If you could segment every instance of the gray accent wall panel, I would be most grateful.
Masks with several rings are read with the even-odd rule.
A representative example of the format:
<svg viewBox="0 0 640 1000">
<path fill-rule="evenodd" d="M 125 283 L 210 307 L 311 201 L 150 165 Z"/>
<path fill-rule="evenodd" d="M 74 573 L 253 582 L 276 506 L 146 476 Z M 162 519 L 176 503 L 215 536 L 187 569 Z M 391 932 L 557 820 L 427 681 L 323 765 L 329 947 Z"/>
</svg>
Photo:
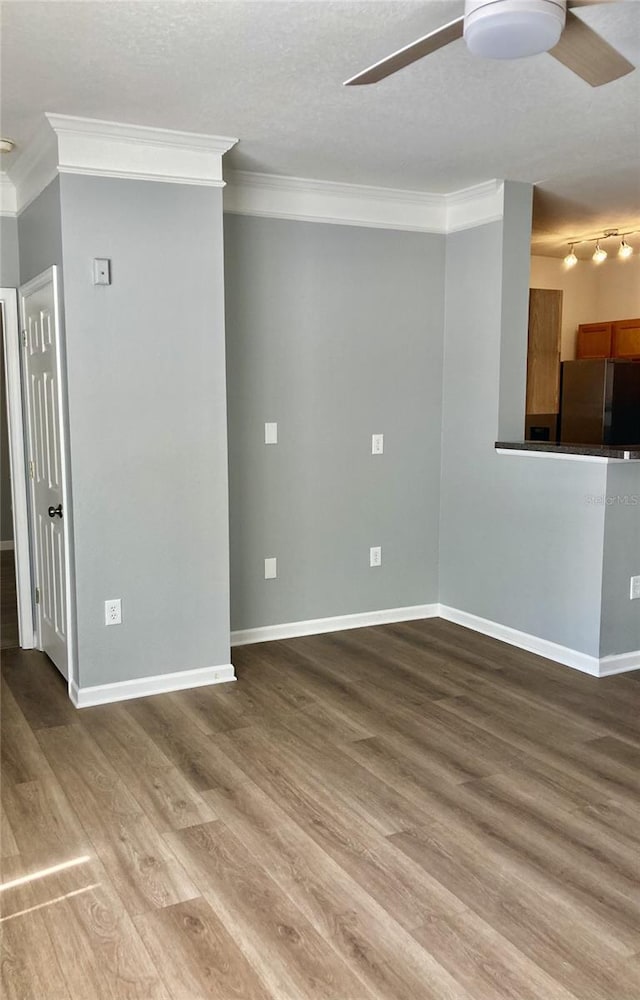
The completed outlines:
<svg viewBox="0 0 640 1000">
<path fill-rule="evenodd" d="M 19 284 L 18 225 L 17 218 L 9 216 L 0 216 L 0 287 L 7 288 L 16 288 Z"/>
<path fill-rule="evenodd" d="M 604 508 L 586 501 L 588 497 L 605 491 L 607 466 L 595 463 L 500 455 L 494 449 L 499 420 L 500 386 L 507 374 L 501 361 L 502 319 L 505 309 L 503 275 L 503 223 L 497 222 L 449 236 L 447 241 L 440 545 L 440 600 L 443 604 L 591 655 L 599 656 L 602 551 L 604 534 Z M 529 233 L 525 225 L 521 238 L 528 247 Z M 522 288 L 513 285 L 513 295 L 522 298 Z M 514 369 L 514 378 L 520 379 L 521 371 Z"/>
<path fill-rule="evenodd" d="M 237 629 L 435 602 L 438 589 L 438 530 L 444 262 L 445 238 L 424 234 L 227 215 L 225 225 L 229 426 L 232 628 Z M 279 444 L 264 445 L 264 422 L 278 422 Z M 264 581 L 264 558 L 277 557 L 278 579 Z M 384 455 L 371 456 L 371 433 L 384 433 Z M 382 545 L 382 567 L 369 568 L 369 547 Z"/>
<path fill-rule="evenodd" d="M 53 265 L 62 266 L 62 245 L 60 195 L 60 177 L 56 177 L 20 214 L 18 222 L 20 271 L 20 284 L 24 284 Z"/>
<path fill-rule="evenodd" d="M 206 187 L 67 175 L 61 177 L 71 457 L 73 483 L 79 665 L 81 687 L 229 663 L 228 526 L 222 226 L 221 190 Z M 112 263 L 112 285 L 93 286 L 90 265 L 94 257 L 109 257 Z M 122 598 L 122 626 L 104 627 L 104 600 Z"/>
<path fill-rule="evenodd" d="M 597 498 L 605 501 L 604 515 L 605 519 L 602 586 L 601 657 L 640 650 L 640 600 L 630 600 L 630 577 L 640 575 L 640 463 L 610 464 L 607 471 L 606 491 Z"/>
</svg>

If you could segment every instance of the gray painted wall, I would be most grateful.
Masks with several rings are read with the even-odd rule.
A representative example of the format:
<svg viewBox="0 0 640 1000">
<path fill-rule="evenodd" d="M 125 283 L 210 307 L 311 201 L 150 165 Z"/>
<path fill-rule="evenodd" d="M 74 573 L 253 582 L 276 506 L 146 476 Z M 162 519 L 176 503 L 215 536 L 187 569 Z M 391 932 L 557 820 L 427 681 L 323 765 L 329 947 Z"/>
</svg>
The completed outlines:
<svg viewBox="0 0 640 1000">
<path fill-rule="evenodd" d="M 221 190 L 206 187 L 65 175 L 61 179 L 71 463 L 73 483 L 78 646 L 81 687 L 229 662 L 228 535 L 226 420 Z M 96 287 L 91 282 L 91 260 L 98 256 L 112 259 L 112 286 Z M 121 597 L 123 625 L 107 628 L 104 624 L 104 600 Z"/>
<path fill-rule="evenodd" d="M 9 216 L 0 216 L 0 287 L 7 288 L 16 288 L 19 284 L 18 228 L 17 219 Z"/>
<path fill-rule="evenodd" d="M 0 541 L 13 541 L 13 530 L 11 496 L 11 487 L 8 428 L 6 401 L 6 389 L 4 355 L 4 332 L 2 329 L 2 340 L 0 344 Z M 0 328 L 2 323 L 0 318 Z"/>
<path fill-rule="evenodd" d="M 503 251 L 514 252 L 515 233 L 504 234 L 511 222 L 507 216 L 505 224 L 498 222 L 452 235 L 447 239 L 440 544 L 440 597 L 441 603 L 595 656 L 600 654 L 601 573 L 604 531 L 604 508 L 586 502 L 586 496 L 605 492 L 606 465 L 550 459 L 496 455 L 494 448 L 500 418 L 514 420 L 520 389 L 512 395 L 510 411 L 502 408 L 500 388 L 506 374 L 500 355 L 505 334 L 501 319 L 510 312 L 504 296 L 510 289 L 517 300 L 522 300 L 523 288 L 504 281 Z M 518 210 L 522 246 L 529 247 L 529 232 Z M 526 313 L 523 325 L 512 326 L 511 336 L 526 338 Z M 519 355 L 523 345 L 511 344 L 513 355 Z"/>
<path fill-rule="evenodd" d="M 225 215 L 230 475 L 232 628 L 237 629 L 437 601 L 438 528 L 444 260 L 445 239 L 434 235 Z M 279 445 L 264 445 L 264 421 L 278 422 Z M 278 579 L 264 580 L 264 557 L 278 558 Z M 371 433 L 384 433 L 384 456 L 371 456 Z M 369 568 L 369 546 L 382 545 L 382 567 Z"/>
<path fill-rule="evenodd" d="M 24 284 L 54 264 L 62 268 L 61 216 L 60 201 L 60 178 L 56 177 L 33 202 L 28 205 L 19 216 L 18 223 L 20 271 L 20 284 Z"/>
<path fill-rule="evenodd" d="M 606 499 L 602 588 L 602 607 L 600 655 L 605 656 L 640 650 L 640 600 L 631 601 L 629 597 L 630 577 L 640 574 L 640 464 L 635 463 L 627 465 L 612 464 L 608 467 L 605 494 Z"/>
<path fill-rule="evenodd" d="M 4 361 L 4 346 L 0 343 L 0 540 L 9 541 L 13 539 L 13 528 L 11 506 L 11 490 L 6 402 L 6 391 Z M 0 216 L 0 288 L 17 288 L 19 284 L 18 229 L 17 219 L 9 216 Z"/>
</svg>

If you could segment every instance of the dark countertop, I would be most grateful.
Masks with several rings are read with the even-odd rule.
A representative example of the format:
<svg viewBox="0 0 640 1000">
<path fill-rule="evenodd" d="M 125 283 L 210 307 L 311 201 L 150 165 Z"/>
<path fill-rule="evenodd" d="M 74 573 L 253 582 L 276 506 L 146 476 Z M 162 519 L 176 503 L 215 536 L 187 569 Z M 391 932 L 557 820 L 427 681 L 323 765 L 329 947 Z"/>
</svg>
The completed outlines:
<svg viewBox="0 0 640 1000">
<path fill-rule="evenodd" d="M 561 444 L 533 441 L 509 442 L 497 441 L 495 445 L 496 449 L 539 452 L 557 455 L 576 455 L 625 460 L 640 460 L 640 444 L 628 445 L 608 445 L 604 446 L 585 444 Z"/>
</svg>

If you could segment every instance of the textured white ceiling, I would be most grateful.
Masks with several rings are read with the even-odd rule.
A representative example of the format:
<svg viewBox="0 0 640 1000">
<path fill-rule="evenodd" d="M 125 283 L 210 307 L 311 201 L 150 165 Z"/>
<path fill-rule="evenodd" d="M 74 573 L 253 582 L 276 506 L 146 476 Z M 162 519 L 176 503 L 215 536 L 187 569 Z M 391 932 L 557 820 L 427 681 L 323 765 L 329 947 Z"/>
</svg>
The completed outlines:
<svg viewBox="0 0 640 1000">
<path fill-rule="evenodd" d="M 330 2 L 325 0 L 200 2 L 139 0 L 18 2 L 2 2 L 2 133 L 24 143 L 33 134 L 44 110 L 139 124 L 238 136 L 241 142 L 226 159 L 230 167 L 322 179 L 446 193 L 497 177 L 536 183 L 536 250 L 559 254 L 564 240 L 604 228 L 640 228 L 640 70 L 595 91 L 546 54 L 513 62 L 484 62 L 471 57 L 461 40 L 373 87 L 342 88 L 341 81 L 389 52 L 461 13 L 461 0 Z M 629 0 L 582 10 L 579 14 L 635 64 L 640 66 L 640 2 Z"/>
</svg>

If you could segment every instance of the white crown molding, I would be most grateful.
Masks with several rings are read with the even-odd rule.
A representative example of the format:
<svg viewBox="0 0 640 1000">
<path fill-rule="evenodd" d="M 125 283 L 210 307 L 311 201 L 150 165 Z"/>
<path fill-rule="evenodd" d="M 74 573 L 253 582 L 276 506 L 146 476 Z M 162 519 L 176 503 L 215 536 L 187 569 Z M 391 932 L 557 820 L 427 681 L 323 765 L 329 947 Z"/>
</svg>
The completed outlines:
<svg viewBox="0 0 640 1000">
<path fill-rule="evenodd" d="M 235 673 L 232 663 L 216 666 L 168 673 L 94 686 L 80 687 L 73 681 L 69 686 L 69 695 L 76 708 L 83 708 L 125 700 L 198 687 L 235 681 Z"/>
<path fill-rule="evenodd" d="M 294 622 L 235 631 L 231 633 L 231 647 L 256 643 L 332 632 L 356 628 L 414 620 L 420 620 L 436 616 L 438 612 L 438 604 L 424 605 L 381 610 L 347 615 Z"/>
<path fill-rule="evenodd" d="M 451 233 L 475 227 L 496 221 L 500 221 L 503 217 L 504 205 L 504 182 L 497 180 L 493 180 L 445 195 L 446 203 L 446 232 Z"/>
<path fill-rule="evenodd" d="M 16 197 L 16 211 L 19 213 L 31 203 L 48 185 L 56 177 L 58 164 L 56 136 L 45 119 L 35 134 L 13 161 L 8 170 L 9 177 L 15 187 Z"/>
<path fill-rule="evenodd" d="M 393 189 L 322 181 L 241 171 L 226 173 L 227 183 L 224 198 L 224 210 L 232 213 L 304 221 L 433 232 L 444 233 L 445 215 L 442 196 L 425 193 Z"/>
<path fill-rule="evenodd" d="M 7 173 L 3 171 L 0 174 L 0 216 L 16 217 L 17 213 L 17 198 L 15 185 Z"/>
<path fill-rule="evenodd" d="M 234 138 L 155 128 L 48 113 L 42 126 L 34 138 L 12 164 L 8 173 L 16 189 L 16 206 L 18 212 L 27 206 L 59 172 L 164 182 L 223 187 L 222 157 L 238 140 Z"/>
<path fill-rule="evenodd" d="M 224 210 L 229 213 L 303 221 L 427 232 L 435 234 L 446 234 L 501 219 L 503 207 L 503 182 L 494 180 L 461 191 L 444 194 L 331 182 L 242 171 L 230 171 L 226 173 L 227 185 L 224 196 Z"/>
</svg>

